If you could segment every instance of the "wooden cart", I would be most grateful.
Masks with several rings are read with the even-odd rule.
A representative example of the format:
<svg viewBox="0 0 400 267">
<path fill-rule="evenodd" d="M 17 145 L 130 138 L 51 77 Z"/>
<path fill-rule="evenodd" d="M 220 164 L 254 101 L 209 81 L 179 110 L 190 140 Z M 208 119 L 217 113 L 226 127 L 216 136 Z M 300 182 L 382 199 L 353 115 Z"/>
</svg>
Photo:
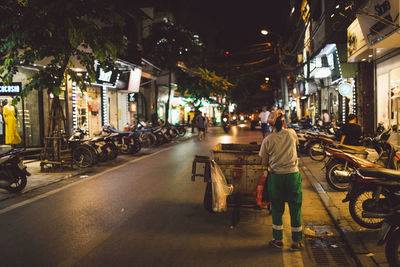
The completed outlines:
<svg viewBox="0 0 400 267">
<path fill-rule="evenodd" d="M 240 207 L 260 209 L 256 202 L 256 198 L 255 194 L 260 177 L 266 175 L 267 167 L 261 164 L 261 158 L 257 155 L 260 149 L 260 145 L 254 144 L 219 144 L 211 150 L 212 156 L 195 156 L 192 168 L 192 182 L 197 177 L 204 177 L 204 182 L 207 182 L 204 202 L 205 207 L 208 211 L 213 212 L 210 208 L 210 203 L 212 202 L 211 179 L 211 168 L 210 161 L 213 160 L 218 164 L 224 174 L 228 184 L 232 184 L 234 188 L 233 194 L 227 197 L 228 206 L 233 207 L 232 222 L 232 226 L 236 226 L 240 218 Z M 197 173 L 198 165 L 204 166 L 204 173 Z"/>
</svg>

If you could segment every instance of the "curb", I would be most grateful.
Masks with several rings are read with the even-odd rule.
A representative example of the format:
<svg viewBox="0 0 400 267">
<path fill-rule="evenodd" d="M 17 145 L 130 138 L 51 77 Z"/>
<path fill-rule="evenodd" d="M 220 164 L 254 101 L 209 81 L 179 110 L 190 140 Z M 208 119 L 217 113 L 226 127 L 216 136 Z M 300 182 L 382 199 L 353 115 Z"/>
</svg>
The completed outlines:
<svg viewBox="0 0 400 267">
<path fill-rule="evenodd" d="M 77 174 L 70 174 L 63 176 L 58 179 L 51 181 L 47 183 L 42 184 L 35 187 L 29 188 L 22 192 L 13 194 L 0 199 L 0 202 L 8 200 L 21 195 L 26 194 L 38 189 L 54 184 L 67 179 L 74 178 L 81 175 L 88 173 L 88 172 L 86 169 L 85 171 L 76 173 Z"/>
<path fill-rule="evenodd" d="M 335 205 L 330 197 L 323 188 L 322 186 L 317 180 L 307 166 L 300 158 L 302 171 L 308 179 L 318 194 L 324 206 L 332 220 L 336 228 L 340 234 L 350 251 L 350 253 L 358 266 L 378 266 L 375 260 L 371 257 L 361 259 L 358 255 L 364 255 L 367 253 L 357 253 L 356 250 L 352 244 L 355 243 L 353 239 L 348 235 L 347 231 L 344 226 L 349 226 L 347 219 L 340 215 L 340 211 L 336 205 Z M 363 243 L 356 239 L 356 244 L 362 245 L 361 250 L 367 251 L 367 249 L 361 244 Z M 357 249 L 359 252 L 360 248 Z"/>
</svg>

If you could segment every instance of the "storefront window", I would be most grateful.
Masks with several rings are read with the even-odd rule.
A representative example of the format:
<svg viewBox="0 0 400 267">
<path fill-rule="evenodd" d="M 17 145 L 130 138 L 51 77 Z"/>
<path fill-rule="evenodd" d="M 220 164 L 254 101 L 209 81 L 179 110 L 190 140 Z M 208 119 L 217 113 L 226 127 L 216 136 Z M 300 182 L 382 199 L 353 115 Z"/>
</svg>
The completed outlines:
<svg viewBox="0 0 400 267">
<path fill-rule="evenodd" d="M 23 109 L 24 114 L 22 114 L 22 109 L 19 115 L 21 122 L 24 115 L 25 125 L 25 147 L 36 147 L 41 146 L 41 142 L 40 138 L 41 138 L 40 132 L 41 132 L 39 116 L 40 112 L 39 111 L 39 101 L 38 92 L 31 92 L 23 102 L 24 104 L 24 111 Z"/>
<path fill-rule="evenodd" d="M 12 96 L 0 96 L 0 110 L 1 114 L 0 123 L 0 143 L 1 149 L 6 149 L 11 147 L 11 145 L 19 146 L 23 146 L 23 124 L 22 120 L 23 116 L 22 111 L 22 105 L 20 101 L 16 106 L 11 105 L 12 100 Z"/>
<path fill-rule="evenodd" d="M 399 131 L 398 126 L 400 123 L 400 68 L 396 68 L 396 69 L 391 70 L 389 74 L 390 78 L 391 103 L 391 124 L 398 133 Z"/>
</svg>

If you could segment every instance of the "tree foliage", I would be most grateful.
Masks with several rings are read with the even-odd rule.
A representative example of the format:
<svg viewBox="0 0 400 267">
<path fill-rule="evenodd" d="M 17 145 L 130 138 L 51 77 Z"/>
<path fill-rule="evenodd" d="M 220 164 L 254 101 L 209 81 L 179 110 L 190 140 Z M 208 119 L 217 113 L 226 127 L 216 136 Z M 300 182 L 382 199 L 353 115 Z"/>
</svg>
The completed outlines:
<svg viewBox="0 0 400 267">
<path fill-rule="evenodd" d="M 166 71 L 173 71 L 177 70 L 179 62 L 183 62 L 188 66 L 199 66 L 201 63 L 201 56 L 204 46 L 198 35 L 197 35 L 188 29 L 180 25 L 177 25 L 169 21 L 163 21 L 152 24 L 149 36 L 144 41 L 144 56 Z"/>
<path fill-rule="evenodd" d="M 42 65 L 23 88 L 22 97 L 26 97 L 33 89 L 42 90 L 46 89 L 57 95 L 61 92 L 60 87 L 64 80 L 65 74 L 69 75 L 72 81 L 76 82 L 82 90 L 86 90 L 86 84 L 95 80 L 95 62 L 97 61 L 104 69 L 109 70 L 115 68 L 114 63 L 117 55 L 125 50 L 126 44 L 123 33 L 124 21 L 124 15 L 118 7 L 118 1 L 108 0 L 97 1 L 93 0 L 70 0 L 66 1 L 56 0 L 51 1 L 43 0 L 3 0 L 0 6 L 0 79 L 6 83 L 11 83 L 20 66 Z M 77 67 L 85 69 L 88 75 L 82 75 L 75 72 Z"/>
<path fill-rule="evenodd" d="M 183 94 L 186 94 L 195 99 L 208 98 L 211 96 L 219 96 L 230 97 L 230 90 L 234 85 L 229 82 L 225 77 L 219 76 L 213 71 L 211 71 L 205 68 L 198 68 L 189 72 L 181 73 L 178 78 L 178 91 Z"/>
</svg>

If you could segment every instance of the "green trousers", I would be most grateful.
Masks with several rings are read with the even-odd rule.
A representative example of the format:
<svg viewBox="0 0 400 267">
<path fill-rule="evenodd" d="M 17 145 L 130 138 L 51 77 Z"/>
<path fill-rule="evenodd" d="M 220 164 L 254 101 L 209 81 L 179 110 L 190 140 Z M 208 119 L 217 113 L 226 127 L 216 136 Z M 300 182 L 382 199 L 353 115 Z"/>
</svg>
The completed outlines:
<svg viewBox="0 0 400 267">
<path fill-rule="evenodd" d="M 282 218 L 285 207 L 285 202 L 288 202 L 291 220 L 292 240 L 295 242 L 302 240 L 301 208 L 302 202 L 302 179 L 299 172 L 284 174 L 269 174 L 268 179 L 268 189 L 272 212 L 272 220 L 273 236 L 275 240 L 283 240 L 283 223 Z"/>
</svg>

